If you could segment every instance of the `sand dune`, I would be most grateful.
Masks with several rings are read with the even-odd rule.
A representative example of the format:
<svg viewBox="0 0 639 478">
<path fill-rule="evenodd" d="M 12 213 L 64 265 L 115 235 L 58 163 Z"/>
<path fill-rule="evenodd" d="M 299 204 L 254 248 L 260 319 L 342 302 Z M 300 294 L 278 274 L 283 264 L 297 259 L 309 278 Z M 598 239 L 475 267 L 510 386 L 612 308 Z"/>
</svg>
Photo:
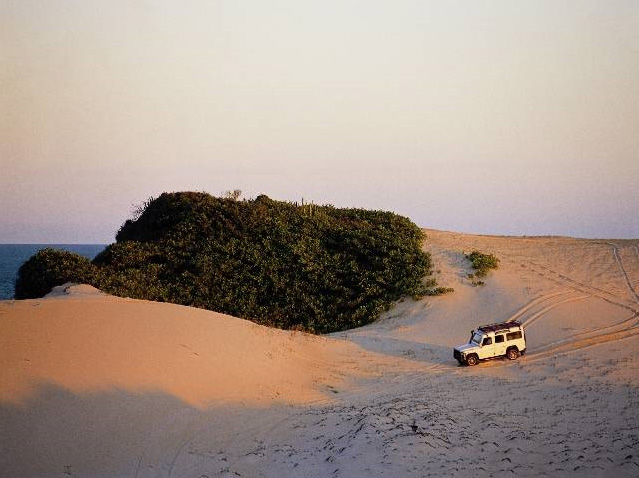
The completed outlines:
<svg viewBox="0 0 639 478">
<path fill-rule="evenodd" d="M 404 300 L 373 325 L 325 337 L 269 329 L 235 318 L 198 309 L 110 297 L 87 286 L 64 286 L 42 300 L 0 301 L 0 476 L 57 477 L 194 477 L 235 476 L 251 477 L 456 476 L 639 476 L 639 241 L 582 240 L 554 237 L 541 238 L 478 236 L 429 230 L 425 248 L 432 253 L 440 284 L 456 288 L 453 294 L 416 301 Z M 526 326 L 529 352 L 514 363 L 499 359 L 470 368 L 456 365 L 451 348 L 467 339 L 469 330 L 483 323 L 518 319 Z M 473 287 L 466 277 L 470 268 L 462 253 L 475 249 L 498 255 L 501 268 L 490 274 L 485 287 Z"/>
<path fill-rule="evenodd" d="M 33 388 L 43 383 L 56 386 L 74 393 L 94 393 L 116 389 L 135 393 L 158 392 L 169 395 L 200 409 L 226 402 L 262 405 L 277 401 L 296 404 L 312 402 L 322 398 L 321 383 L 339 384 L 343 373 L 335 366 L 337 356 L 348 356 L 355 347 L 348 342 L 299 333 L 292 333 L 260 326 L 248 321 L 204 310 L 174 305 L 110 297 L 87 285 L 66 285 L 57 288 L 44 299 L 10 302 L 5 307 L 2 322 L 3 336 L 10 338 L 0 352 L 0 360 L 5 367 L 0 401 L 19 403 L 34 393 Z"/>
</svg>

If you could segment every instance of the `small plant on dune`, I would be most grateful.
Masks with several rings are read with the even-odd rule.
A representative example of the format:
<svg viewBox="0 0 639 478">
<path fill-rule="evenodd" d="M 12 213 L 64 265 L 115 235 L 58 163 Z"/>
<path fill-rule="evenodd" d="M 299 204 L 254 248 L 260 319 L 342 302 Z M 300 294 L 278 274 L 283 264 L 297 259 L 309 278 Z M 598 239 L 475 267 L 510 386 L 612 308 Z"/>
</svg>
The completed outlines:
<svg viewBox="0 0 639 478">
<path fill-rule="evenodd" d="M 443 287 L 439 286 L 434 288 L 427 291 L 426 295 L 431 296 L 438 296 L 443 295 L 454 292 L 454 288 L 448 287 Z"/>
<path fill-rule="evenodd" d="M 486 284 L 482 279 L 486 277 L 491 269 L 498 269 L 499 259 L 495 256 L 491 254 L 485 254 L 475 250 L 469 254 L 465 254 L 466 258 L 470 260 L 472 266 L 475 272 L 467 275 L 473 286 L 482 286 Z"/>
<path fill-rule="evenodd" d="M 448 287 L 437 286 L 437 280 L 431 277 L 424 281 L 424 286 L 426 290 L 424 295 L 429 296 L 438 296 L 443 295 L 454 292 L 454 288 Z"/>
</svg>

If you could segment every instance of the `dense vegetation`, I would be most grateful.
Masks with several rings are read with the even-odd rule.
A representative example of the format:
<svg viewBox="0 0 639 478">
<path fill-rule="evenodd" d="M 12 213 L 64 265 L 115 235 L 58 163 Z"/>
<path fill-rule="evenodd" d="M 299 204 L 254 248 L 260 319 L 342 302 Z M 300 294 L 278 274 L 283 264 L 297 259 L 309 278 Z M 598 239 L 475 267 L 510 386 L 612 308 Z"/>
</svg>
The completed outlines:
<svg viewBox="0 0 639 478">
<path fill-rule="evenodd" d="M 485 254 L 475 250 L 465 256 L 470 260 L 472 267 L 476 271 L 468 276 L 474 286 L 480 286 L 486 283 L 481 279 L 485 278 L 490 270 L 498 268 L 499 260 L 497 257 L 491 254 Z"/>
<path fill-rule="evenodd" d="M 84 283 L 95 283 L 96 267 L 85 257 L 71 252 L 47 248 L 39 251 L 20 267 L 15 287 L 15 298 L 20 299 L 41 297 L 51 291 L 53 287 L 69 282 Z"/>
<path fill-rule="evenodd" d="M 347 329 L 369 323 L 401 297 L 443 293 L 448 290 L 435 288 L 435 280 L 425 278 L 432 274 L 430 256 L 422 251 L 423 232 L 406 218 L 389 212 L 354 209 L 340 209 L 330 206 L 302 205 L 276 201 L 262 195 L 253 200 L 238 201 L 236 194 L 220 199 L 204 193 L 167 193 L 148 201 L 119 230 L 115 243 L 109 246 L 90 263 L 69 253 L 42 251 L 25 263 L 20 270 L 16 298 L 41 296 L 52 287 L 68 280 L 87 282 L 114 295 L 169 302 L 215 310 L 280 328 L 296 328 L 321 333 Z"/>
</svg>

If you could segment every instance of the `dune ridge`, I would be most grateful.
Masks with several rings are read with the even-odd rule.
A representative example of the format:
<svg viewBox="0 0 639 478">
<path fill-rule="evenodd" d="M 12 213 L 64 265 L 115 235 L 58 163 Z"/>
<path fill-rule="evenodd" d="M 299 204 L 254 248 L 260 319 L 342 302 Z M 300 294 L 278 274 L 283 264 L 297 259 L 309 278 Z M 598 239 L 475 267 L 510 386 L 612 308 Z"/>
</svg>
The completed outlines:
<svg viewBox="0 0 639 478">
<path fill-rule="evenodd" d="M 230 401 L 253 405 L 279 398 L 288 403 L 303 403 L 320 399 L 322 395 L 311 384 L 338 381 L 333 356 L 347 355 L 353 344 L 302 333 L 288 333 L 222 314 L 177 305 L 118 298 L 103 293 L 88 285 L 66 284 L 55 288 L 45 299 L 10 302 L 10 315 L 2 320 L 3 336 L 15 338 L 7 342 L 0 353 L 0 361 L 5 367 L 0 400 L 18 402 L 32 392 L 33 384 L 44 382 L 77 393 L 117 389 L 138 392 L 165 392 L 197 408 Z"/>
</svg>

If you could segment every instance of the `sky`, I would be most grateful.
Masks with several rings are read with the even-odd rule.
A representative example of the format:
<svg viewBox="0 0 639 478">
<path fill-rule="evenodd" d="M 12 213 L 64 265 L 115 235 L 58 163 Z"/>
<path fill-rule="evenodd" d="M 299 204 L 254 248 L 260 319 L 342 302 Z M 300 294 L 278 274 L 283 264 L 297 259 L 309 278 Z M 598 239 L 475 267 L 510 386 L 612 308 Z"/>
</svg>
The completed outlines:
<svg viewBox="0 0 639 478">
<path fill-rule="evenodd" d="M 483 234 L 552 235 L 599 238 L 639 238 L 639 3 L 635 0 L 383 0 L 209 0 L 0 0 L 0 243 L 110 243 L 136 205 L 165 191 L 194 190 L 218 195 L 239 188 L 247 199 L 263 193 L 275 199 L 388 210 L 404 215 L 423 227 Z"/>
</svg>

